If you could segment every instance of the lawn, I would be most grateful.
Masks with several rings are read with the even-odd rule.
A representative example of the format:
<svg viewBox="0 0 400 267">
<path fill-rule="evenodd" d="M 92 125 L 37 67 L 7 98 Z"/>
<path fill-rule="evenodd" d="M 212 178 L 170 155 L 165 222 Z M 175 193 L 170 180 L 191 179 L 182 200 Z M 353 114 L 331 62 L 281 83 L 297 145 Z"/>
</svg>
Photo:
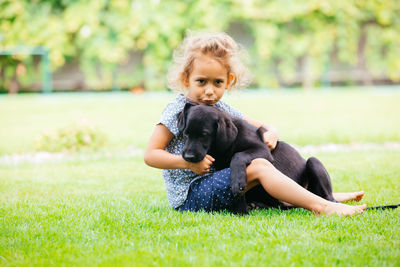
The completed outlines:
<svg viewBox="0 0 400 267">
<path fill-rule="evenodd" d="M 400 210 L 378 210 L 365 212 L 361 215 L 349 218 L 315 216 L 301 208 L 289 211 L 269 210 L 252 211 L 250 216 L 241 217 L 226 213 L 179 213 L 169 208 L 160 171 L 146 166 L 140 154 L 126 154 L 129 147 L 142 151 L 164 106 L 175 95 L 166 93 L 140 95 L 118 94 L 89 94 L 0 96 L 0 158 L 13 153 L 34 153 L 34 137 L 44 131 L 58 128 L 85 117 L 94 122 L 104 131 L 108 138 L 107 146 L 103 150 L 91 153 L 69 155 L 67 160 L 56 162 L 10 164 L 0 160 L 0 264 L 7 266 L 36 265 L 81 265 L 196 266 L 283 266 L 289 265 L 400 266 Z M 347 91 L 322 91 L 314 93 L 280 92 L 237 93 L 227 96 L 226 101 L 254 118 L 272 123 L 278 128 L 282 139 L 299 145 L 335 143 L 375 143 L 400 142 L 400 90 L 351 90 Z M 363 202 L 369 205 L 400 203 L 400 149 L 383 149 L 339 151 L 335 152 L 320 151 L 315 154 L 326 166 L 331 175 L 335 191 L 366 190 Z"/>
</svg>

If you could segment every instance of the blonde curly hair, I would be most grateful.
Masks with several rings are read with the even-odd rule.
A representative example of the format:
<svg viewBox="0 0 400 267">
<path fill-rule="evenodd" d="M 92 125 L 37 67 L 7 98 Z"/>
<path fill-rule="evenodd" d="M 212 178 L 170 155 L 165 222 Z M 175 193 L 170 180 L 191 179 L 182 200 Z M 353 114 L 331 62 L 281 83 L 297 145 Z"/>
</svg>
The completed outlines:
<svg viewBox="0 0 400 267">
<path fill-rule="evenodd" d="M 238 89 L 245 88 L 252 82 L 252 76 L 250 72 L 243 62 L 245 56 L 247 55 L 245 50 L 234 41 L 230 36 L 223 32 L 217 33 L 196 33 L 188 32 L 188 36 L 184 39 L 178 48 L 173 52 L 173 65 L 168 74 L 168 87 L 173 91 L 185 93 L 189 89 L 184 85 L 188 80 L 193 68 L 193 63 L 196 57 L 203 55 L 212 56 L 226 68 L 229 75 L 233 75 L 233 79 L 229 86 L 229 89 Z"/>
</svg>

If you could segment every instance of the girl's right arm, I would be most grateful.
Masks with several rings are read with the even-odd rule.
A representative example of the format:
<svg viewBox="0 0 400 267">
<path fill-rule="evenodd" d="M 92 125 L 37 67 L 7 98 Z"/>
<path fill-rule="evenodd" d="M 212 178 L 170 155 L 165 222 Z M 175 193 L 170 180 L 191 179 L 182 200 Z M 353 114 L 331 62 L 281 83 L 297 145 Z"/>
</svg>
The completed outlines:
<svg viewBox="0 0 400 267">
<path fill-rule="evenodd" d="M 165 125 L 161 124 L 157 124 L 155 128 L 151 137 L 144 156 L 144 160 L 146 164 L 152 167 L 163 169 L 190 169 L 199 175 L 204 174 L 208 172 L 210 167 L 214 160 L 211 156 L 207 155 L 201 162 L 196 163 L 192 163 L 185 161 L 181 155 L 175 155 L 165 151 L 166 146 L 167 146 L 174 136 L 168 129 Z"/>
</svg>

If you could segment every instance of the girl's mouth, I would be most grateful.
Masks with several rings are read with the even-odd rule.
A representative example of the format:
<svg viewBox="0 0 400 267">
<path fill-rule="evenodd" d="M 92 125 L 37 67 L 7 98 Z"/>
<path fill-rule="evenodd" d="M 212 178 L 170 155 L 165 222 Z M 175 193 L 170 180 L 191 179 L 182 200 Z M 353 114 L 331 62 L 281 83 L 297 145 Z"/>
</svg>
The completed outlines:
<svg viewBox="0 0 400 267">
<path fill-rule="evenodd" d="M 203 100 L 202 102 L 206 105 L 213 105 L 214 101 L 212 100 Z"/>
</svg>

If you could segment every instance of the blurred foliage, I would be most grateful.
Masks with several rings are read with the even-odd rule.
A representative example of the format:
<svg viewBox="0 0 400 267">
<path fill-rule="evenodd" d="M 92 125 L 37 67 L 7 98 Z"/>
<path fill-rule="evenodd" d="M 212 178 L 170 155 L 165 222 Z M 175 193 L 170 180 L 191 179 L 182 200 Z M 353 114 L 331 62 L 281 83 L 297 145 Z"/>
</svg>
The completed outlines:
<svg viewBox="0 0 400 267">
<path fill-rule="evenodd" d="M 60 129 L 53 131 L 46 131 L 41 134 L 36 138 L 35 142 L 35 146 L 37 151 L 41 151 L 56 152 L 67 151 L 71 152 L 84 151 L 96 150 L 104 146 L 106 141 L 105 135 L 99 128 L 95 126 L 85 118 L 80 121 Z"/>
<path fill-rule="evenodd" d="M 288 81 L 295 77 L 300 65 L 305 64 L 313 76 L 311 80 L 320 78 L 334 57 L 340 63 L 359 67 L 377 75 L 386 75 L 394 81 L 400 81 L 400 0 L 338 0 L 334 1 L 322 0 L 273 0 L 269 1 L 255 0 L 190 0 L 184 1 L 166 0 L 0 0 L 0 45 L 5 47 L 19 45 L 44 46 L 51 51 L 50 58 L 53 70 L 61 67 L 67 62 L 78 60 L 92 88 L 112 88 L 116 68 L 128 62 L 130 54 L 134 52 L 141 54 L 141 63 L 129 74 L 122 75 L 121 79 L 133 85 L 143 84 L 147 90 L 165 89 L 165 76 L 171 60 L 172 51 L 180 42 L 188 29 L 199 29 L 227 31 L 232 23 L 239 23 L 244 25 L 254 42 L 249 48 L 251 57 L 250 65 L 255 77 L 255 86 L 264 87 L 275 87 L 285 82 L 280 78 L 283 74 Z M 12 56 L 17 63 L 10 63 L 8 57 L 0 57 L 1 76 L 3 81 L 13 76 L 18 63 L 33 64 L 28 56 Z"/>
</svg>

